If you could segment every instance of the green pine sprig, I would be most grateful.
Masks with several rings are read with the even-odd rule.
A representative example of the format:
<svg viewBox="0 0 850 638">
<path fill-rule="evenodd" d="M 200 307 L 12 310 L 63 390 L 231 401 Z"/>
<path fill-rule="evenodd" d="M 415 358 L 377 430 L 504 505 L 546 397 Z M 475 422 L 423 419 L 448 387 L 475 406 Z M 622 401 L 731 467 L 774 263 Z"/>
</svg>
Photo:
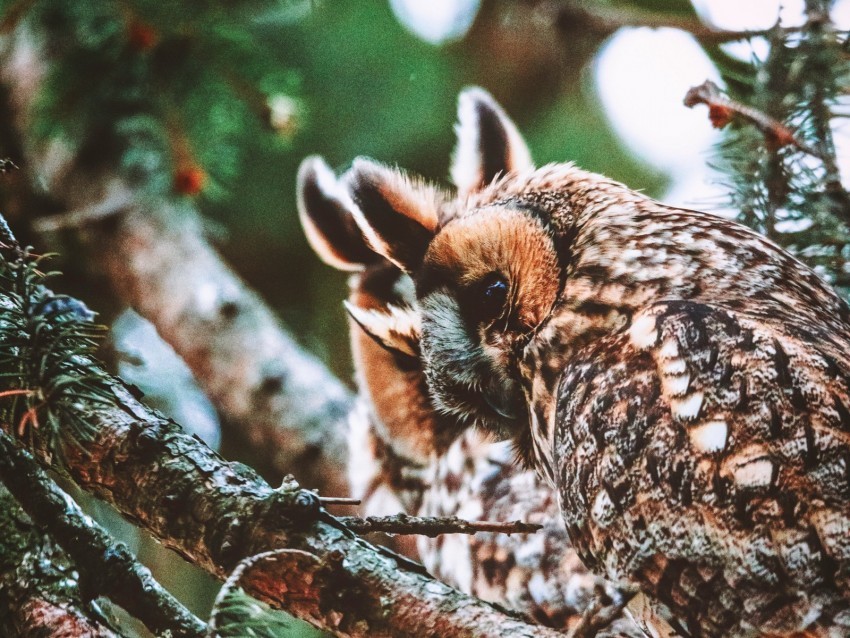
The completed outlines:
<svg viewBox="0 0 850 638">
<path fill-rule="evenodd" d="M 836 31 L 829 21 L 828 12 L 810 10 L 807 23 L 800 29 L 774 28 L 768 38 L 770 49 L 764 60 L 752 59 L 747 73 L 737 72 L 733 82 L 726 82 L 731 97 L 786 125 L 805 148 L 779 145 L 747 123 L 731 123 L 718 149 L 714 165 L 728 184 L 731 206 L 740 212 L 737 219 L 761 232 L 805 261 L 846 295 L 850 294 L 850 195 L 840 182 L 831 127 L 839 100 L 850 80 L 850 62 L 844 49 L 849 34 Z"/>
<path fill-rule="evenodd" d="M 222 638 L 284 638 L 292 635 L 292 621 L 291 617 L 248 595 L 243 589 L 236 587 L 228 591 L 217 603 L 214 611 L 215 617 L 215 631 L 213 635 Z"/>
<path fill-rule="evenodd" d="M 69 443 L 80 449 L 96 435 L 95 427 L 85 418 L 86 408 L 92 404 L 108 403 L 114 400 L 103 372 L 94 366 L 92 357 L 106 328 L 93 323 L 93 314 L 82 303 L 68 297 L 54 295 L 43 284 L 56 273 L 44 272 L 41 268 L 49 256 L 37 256 L 26 250 L 4 245 L 0 250 L 0 423 L 33 447 L 42 446 L 51 451 L 61 464 L 64 460 L 63 450 Z"/>
<path fill-rule="evenodd" d="M 239 0 L 223 4 L 204 0 L 186 5 L 149 0 L 106 0 L 80 3 L 74 0 L 28 0 L 22 10 L 19 1 L 0 1 L 0 24 L 25 29 L 48 60 L 44 82 L 34 114 L 33 132 L 39 140 L 60 140 L 77 158 L 94 158 L 119 168 L 137 191 L 155 198 L 197 194 L 198 190 L 181 190 L 179 175 L 187 170 L 203 174 L 203 193 L 214 198 L 241 172 L 240 141 L 248 131 L 267 133 L 259 137 L 274 145 L 288 145 L 292 131 L 280 129 L 272 111 L 276 96 L 290 96 L 296 105 L 300 77 L 273 54 L 283 26 L 303 15 L 307 0 Z"/>
</svg>

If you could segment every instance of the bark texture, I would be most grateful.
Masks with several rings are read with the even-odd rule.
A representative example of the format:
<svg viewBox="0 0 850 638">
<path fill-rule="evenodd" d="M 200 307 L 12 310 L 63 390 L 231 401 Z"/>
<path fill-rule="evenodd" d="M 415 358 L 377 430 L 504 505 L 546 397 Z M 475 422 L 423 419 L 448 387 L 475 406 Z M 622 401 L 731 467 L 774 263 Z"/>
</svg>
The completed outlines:
<svg viewBox="0 0 850 638">
<path fill-rule="evenodd" d="M 97 618 L 92 608 L 81 596 L 73 562 L 61 548 L 33 524 L 7 490 L 0 485 L 0 635 L 25 638 L 49 636 L 64 638 L 116 638 L 120 635 Z"/>
<path fill-rule="evenodd" d="M 193 615 L 155 581 L 148 569 L 136 560 L 125 546 L 114 542 L 106 531 L 82 512 L 78 505 L 51 480 L 28 453 L 17 446 L 13 439 L 0 430 L 0 478 L 34 522 L 51 535 L 75 562 L 82 591 L 89 597 L 105 596 L 139 619 L 156 635 L 168 633 L 174 638 L 198 638 L 205 634 L 205 624 Z"/>
<path fill-rule="evenodd" d="M 289 595 L 291 578 L 283 580 L 269 579 L 262 588 L 253 589 L 249 581 L 245 590 L 337 635 L 404 638 L 426 636 L 445 637 L 556 636 L 560 633 L 531 624 L 434 580 L 417 564 L 364 542 L 320 508 L 317 496 L 309 492 L 290 488 L 273 489 L 246 465 L 227 462 L 195 438 L 185 434 L 178 425 L 144 406 L 117 380 L 111 385 L 116 398 L 115 406 L 81 406 L 81 415 L 95 425 L 98 435 L 85 449 L 69 447 L 64 450 L 70 476 L 83 488 L 112 503 L 119 511 L 191 562 L 224 579 L 244 558 L 283 547 L 314 555 L 313 567 L 303 576 L 317 602 L 313 604 Z"/>
<path fill-rule="evenodd" d="M 272 468 L 280 475 L 292 472 L 303 485 L 334 497 L 349 493 L 345 476 L 347 415 L 353 402 L 351 393 L 314 357 L 299 347 L 260 298 L 239 279 L 205 240 L 202 233 L 193 223 L 165 222 L 161 211 L 152 212 L 137 204 L 108 223 L 86 227 L 81 234 L 88 243 L 120 298 L 155 325 L 158 331 L 189 366 L 207 396 L 257 454 L 261 465 Z"/>
</svg>

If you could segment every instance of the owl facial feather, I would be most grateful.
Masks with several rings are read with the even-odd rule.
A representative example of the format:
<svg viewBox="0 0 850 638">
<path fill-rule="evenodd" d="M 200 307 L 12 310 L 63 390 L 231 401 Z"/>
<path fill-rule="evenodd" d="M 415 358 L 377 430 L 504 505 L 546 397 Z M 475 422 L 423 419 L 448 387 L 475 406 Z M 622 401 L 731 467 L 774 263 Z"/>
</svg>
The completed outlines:
<svg viewBox="0 0 850 638">
<path fill-rule="evenodd" d="M 354 216 L 371 247 L 415 277 L 422 330 L 421 354 L 433 400 L 437 409 L 463 422 L 477 424 L 505 436 L 527 429 L 527 410 L 517 371 L 517 348 L 536 328 L 556 300 L 560 278 L 556 249 L 545 223 L 517 207 L 486 204 L 472 208 L 463 205 L 494 184 L 533 170 L 530 154 L 517 129 L 494 100 L 480 88 L 462 92 L 459 101 L 458 143 L 451 172 L 458 190 L 458 198 L 432 197 L 433 189 L 365 159 L 355 161 L 348 184 L 358 210 Z"/>
</svg>

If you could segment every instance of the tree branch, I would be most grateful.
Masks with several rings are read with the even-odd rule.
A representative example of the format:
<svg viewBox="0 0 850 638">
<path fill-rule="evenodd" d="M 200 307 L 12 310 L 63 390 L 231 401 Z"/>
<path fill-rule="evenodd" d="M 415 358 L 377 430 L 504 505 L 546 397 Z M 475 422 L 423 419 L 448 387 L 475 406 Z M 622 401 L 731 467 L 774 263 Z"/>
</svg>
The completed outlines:
<svg viewBox="0 0 850 638">
<path fill-rule="evenodd" d="M 170 632 L 173 637 L 194 638 L 204 635 L 205 625 L 187 610 L 154 580 L 149 570 L 135 560 L 124 545 L 116 545 L 107 532 L 82 512 L 74 501 L 58 488 L 27 452 L 23 451 L 6 433 L 0 430 L 0 478 L 34 522 L 50 533 L 75 562 L 80 572 L 80 584 L 90 599 L 103 594 L 141 621 L 154 633 Z"/>
<path fill-rule="evenodd" d="M 462 594 L 434 580 L 404 560 L 373 547 L 318 510 L 317 498 L 311 492 L 274 490 L 243 464 L 227 463 L 200 442 L 184 434 L 177 425 L 144 407 L 117 381 L 111 386 L 116 398 L 116 406 L 87 406 L 79 415 L 94 424 L 99 436 L 83 450 L 66 449 L 71 476 L 84 488 L 114 504 L 125 515 L 192 562 L 223 579 L 245 557 L 284 547 L 308 552 L 332 566 L 326 589 L 321 589 L 321 614 L 287 608 L 313 625 L 344 636 L 411 637 L 429 633 L 450 638 L 457 636 L 557 636 L 558 632 L 531 625 L 504 614 L 488 604 Z M 284 605 L 288 601 L 285 582 L 262 594 Z M 247 588 L 253 596 L 262 593 Z"/>
<path fill-rule="evenodd" d="M 317 615 L 321 613 L 319 607 L 322 598 L 321 590 L 326 584 L 321 561 L 313 554 L 299 550 L 282 549 L 265 552 L 242 560 L 224 583 L 215 601 L 209 623 L 208 636 L 213 638 L 219 626 L 220 611 L 225 598 L 238 588 L 247 589 L 254 592 L 254 597 L 262 601 L 292 610 L 300 607 L 302 615 Z"/>
<path fill-rule="evenodd" d="M 51 458 L 63 458 L 63 467 L 81 487 L 111 502 L 125 515 L 189 560 L 223 579 L 244 558 L 283 547 L 314 555 L 327 579 L 315 575 L 319 605 L 303 607 L 290 597 L 288 583 L 271 579 L 264 591 L 247 590 L 288 609 L 315 626 L 343 636 L 420 636 L 424 632 L 442 636 L 557 636 L 557 632 L 528 624 L 430 578 L 418 564 L 364 542 L 321 508 L 318 496 L 288 483 L 274 491 L 248 466 L 226 462 L 197 439 L 140 403 L 130 390 L 85 356 L 77 355 L 73 368 L 63 368 L 62 375 L 82 374 L 92 386 L 97 379 L 98 394 L 80 393 L 68 409 L 53 412 L 54 422 L 50 429 L 28 429 L 41 462 L 49 463 Z M 5 435 L 0 438 L 0 475 L 19 495 L 32 488 L 13 442 Z M 30 257 L 25 251 L 7 250 L 1 257 L 12 260 L 9 272 L 30 272 L 22 267 Z M 68 507 L 61 497 L 45 503 L 36 495 L 33 499 L 34 514 L 41 516 L 43 507 Z M 10 295 L 21 286 L 14 276 L 0 280 L 0 294 Z M 71 538 L 79 532 L 67 528 L 56 535 Z M 48 294 L 42 285 L 31 285 L 38 295 Z M 52 443 L 40 439 L 48 432 Z"/>
<path fill-rule="evenodd" d="M 689 33 L 705 44 L 719 44 L 766 36 L 769 30 L 750 30 L 740 31 L 719 29 L 694 18 L 666 14 L 635 7 L 619 6 L 606 6 L 599 3 L 585 3 L 580 5 L 572 0 L 555 3 L 558 14 L 558 22 L 574 26 L 577 22 L 602 33 L 610 33 L 624 27 L 669 28 L 680 30 Z"/>
<path fill-rule="evenodd" d="M 799 139 L 786 125 L 754 108 L 734 100 L 725 95 L 714 82 L 707 80 L 700 85 L 690 88 L 684 97 L 684 105 L 690 109 L 699 104 L 706 104 L 709 109 L 709 118 L 715 128 L 724 128 L 735 116 L 755 126 L 773 147 L 792 146 L 821 160 L 825 159 L 822 153 Z"/>
<path fill-rule="evenodd" d="M 315 387 L 286 385 L 282 394 L 294 404 L 287 415 L 285 407 L 277 412 L 292 418 L 290 430 L 279 428 L 268 439 L 256 433 L 268 430 L 251 421 L 253 402 L 245 400 L 254 387 L 250 384 L 233 384 L 230 376 L 235 368 L 240 374 L 264 372 L 254 361 L 269 361 L 268 349 L 260 346 L 249 324 L 238 326 L 235 341 L 223 344 L 238 354 L 232 361 L 210 354 L 228 334 L 213 323 L 229 316 L 234 307 L 227 304 L 229 289 L 216 286 L 222 269 L 226 270 L 225 284 L 234 278 L 194 226 L 178 226 L 172 222 L 186 212 L 177 210 L 168 223 L 163 221 L 172 210 L 152 211 L 149 205 L 121 195 L 129 189 L 119 182 L 111 191 L 102 184 L 116 183 L 110 170 L 88 173 L 68 161 L 43 179 L 53 193 L 66 200 L 72 210 L 83 212 L 70 221 L 80 229 L 80 235 L 94 250 L 120 294 L 158 325 L 160 331 L 191 364 L 196 375 L 206 387 L 208 377 L 216 381 L 207 388 L 208 394 L 223 386 L 223 392 L 233 392 L 236 407 L 242 409 L 242 416 L 226 401 L 216 399 L 216 406 L 232 421 L 243 418 L 240 425 L 267 456 L 280 443 L 286 452 L 273 460 L 281 472 L 299 468 L 301 481 L 310 486 L 320 486 L 326 495 L 343 492 L 332 484 L 344 464 L 334 462 L 333 443 L 339 440 L 341 414 L 347 411 L 347 400 L 324 402 L 345 408 L 322 416 L 319 408 L 308 414 L 322 428 L 314 432 L 296 429 L 305 397 L 319 401 L 339 383 L 327 384 L 319 374 Z M 204 524 L 198 536 L 204 539 L 214 536 L 223 543 L 217 549 L 194 550 L 194 532 L 191 539 L 180 536 L 196 522 L 190 518 L 181 525 L 156 532 L 164 542 L 194 560 L 203 561 L 207 569 L 223 577 L 241 552 L 250 554 L 239 531 L 232 539 L 227 528 Z M 90 485 L 89 489 L 102 490 L 102 496 L 121 502 L 121 508 L 130 516 L 139 518 L 149 505 L 135 502 L 135 491 L 149 491 L 149 481 L 182 491 L 169 481 L 183 482 L 168 470 L 159 478 L 149 477 L 141 471 L 130 479 L 122 478 L 120 490 L 110 484 L 115 480 L 108 478 L 102 488 Z M 29 83 L 24 65 L 6 71 L 13 81 L 20 111 L 25 114 L 34 83 Z M 244 518 L 228 507 L 178 502 L 166 509 L 177 511 L 180 504 L 198 508 L 213 521 L 229 521 Z M 78 463 L 78 475 L 100 475 L 100 455 L 89 463 Z M 503 616 L 490 617 L 494 610 L 485 604 L 482 612 L 494 631 L 499 631 Z M 125 435 L 156 439 L 162 432 L 147 433 L 147 426 L 135 426 Z M 288 456 L 286 451 L 308 439 L 321 442 L 322 448 L 307 445 L 303 452 Z M 147 515 L 143 524 L 158 528 L 160 515 Z M 211 293 L 202 300 L 213 300 L 212 309 L 194 301 L 203 292 Z M 377 591 L 397 589 L 391 579 L 382 581 Z M 489 635 L 487 622 L 480 625 L 472 623 L 480 632 L 473 635 Z M 285 354 L 275 356 L 275 365 L 292 360 Z M 124 455 L 123 444 L 114 442 L 118 449 L 107 454 Z M 181 323 L 187 316 L 193 328 L 182 330 Z M 45 155 L 34 154 L 31 162 L 37 166 Z M 291 367 L 292 378 L 302 374 L 297 365 Z M 265 422 L 266 407 L 260 404 L 258 413 Z M 250 501 L 257 510 L 271 505 Z M 253 314 L 237 308 L 237 317 Z M 280 539 L 273 539 L 266 548 L 273 548 Z M 369 560 L 370 553 L 357 554 L 364 560 Z M 209 481 L 203 472 L 194 478 Z M 221 488 L 228 487 L 228 479 L 222 478 Z M 27 131 L 26 123 L 18 123 L 21 130 Z M 110 206 L 97 204 L 106 200 Z M 390 571 L 397 578 L 397 568 Z M 379 604 L 381 599 L 369 598 Z"/>
<path fill-rule="evenodd" d="M 28 519 L 10 493 L 0 485 L 0 634 L 32 638 L 44 636 L 85 636 L 89 638 L 117 638 L 118 634 L 104 624 L 82 598 L 75 574 L 76 566 L 64 552 Z"/>
<path fill-rule="evenodd" d="M 481 532 L 494 532 L 508 535 L 518 533 L 524 534 L 537 532 L 542 529 L 542 525 L 527 523 L 520 521 L 503 522 L 483 521 L 467 521 L 455 516 L 443 517 L 418 517 L 402 513 L 389 516 L 371 516 L 363 518 L 350 516 L 336 518 L 337 520 L 355 533 L 362 534 L 377 532 L 392 534 L 409 534 L 435 537 L 444 534 L 473 534 Z"/>
<path fill-rule="evenodd" d="M 10 90 L 16 115 L 15 125 L 29 150 L 28 166 L 43 169 L 38 176 L 54 198 L 64 202 L 83 242 L 122 300 L 155 325 L 159 333 L 183 359 L 235 435 L 252 447 L 260 464 L 282 475 L 292 472 L 302 484 L 332 495 L 347 495 L 345 434 L 348 413 L 353 403 L 351 393 L 314 357 L 302 350 L 265 305 L 223 261 L 205 239 L 193 212 L 165 202 L 151 202 L 117 177 L 112 166 L 90 168 L 53 146 L 37 144 L 30 136 L 29 118 L 42 82 L 45 62 L 24 28 L 9 35 L 0 66 L 0 76 Z M 53 217 L 45 225 L 55 227 L 62 224 Z"/>
<path fill-rule="evenodd" d="M 258 296 L 241 281 L 203 238 L 203 232 L 193 224 L 179 224 L 164 210 L 152 211 L 137 203 L 110 224 L 87 227 L 80 233 L 121 299 L 154 324 L 159 333 L 188 365 L 207 396 L 241 438 L 247 439 L 261 466 L 271 468 L 280 475 L 293 473 L 301 484 L 336 497 L 349 493 L 345 475 L 347 415 L 353 404 L 352 394 L 314 357 L 300 348 Z"/>
</svg>

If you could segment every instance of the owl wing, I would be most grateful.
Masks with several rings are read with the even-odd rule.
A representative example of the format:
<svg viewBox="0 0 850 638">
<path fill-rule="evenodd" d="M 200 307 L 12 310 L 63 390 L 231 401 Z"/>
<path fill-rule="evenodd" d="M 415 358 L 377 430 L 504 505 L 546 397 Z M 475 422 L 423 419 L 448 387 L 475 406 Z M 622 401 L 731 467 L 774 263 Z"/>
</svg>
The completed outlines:
<svg viewBox="0 0 850 638">
<path fill-rule="evenodd" d="M 847 336 L 813 326 L 724 310 L 704 304 L 677 301 L 658 303 L 635 315 L 628 329 L 580 350 L 564 371 L 557 394 L 555 454 L 559 492 L 570 538 L 583 559 L 614 578 L 629 578 L 670 609 L 682 635 L 734 635 L 754 630 L 780 635 L 808 628 L 839 626 L 843 635 L 850 631 L 850 346 Z"/>
</svg>

